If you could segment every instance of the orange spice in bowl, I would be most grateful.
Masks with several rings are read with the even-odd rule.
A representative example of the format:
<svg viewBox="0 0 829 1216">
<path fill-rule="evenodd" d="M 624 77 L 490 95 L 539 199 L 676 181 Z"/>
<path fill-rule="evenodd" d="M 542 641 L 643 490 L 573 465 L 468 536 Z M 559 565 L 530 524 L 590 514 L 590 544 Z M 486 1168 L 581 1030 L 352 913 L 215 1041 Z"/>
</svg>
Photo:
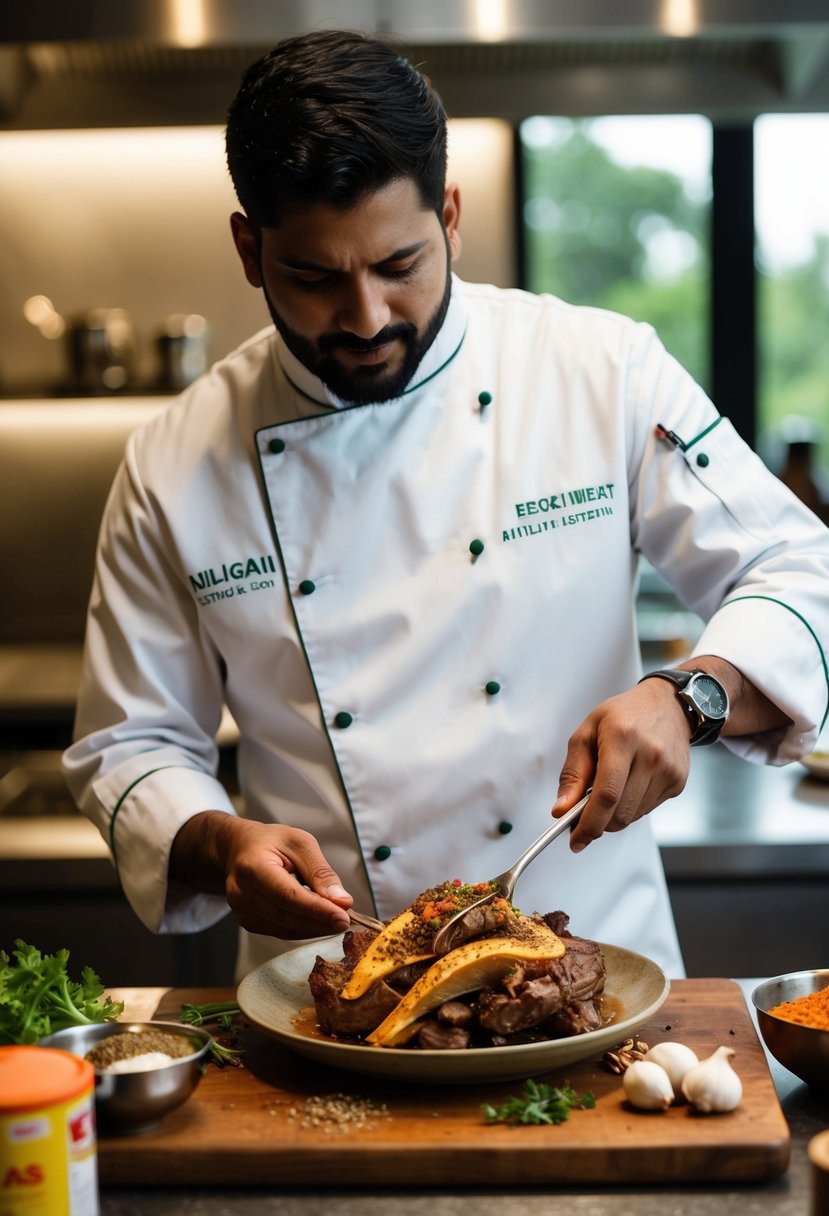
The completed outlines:
<svg viewBox="0 0 829 1216">
<path fill-rule="evenodd" d="M 771 1015 L 793 1023 L 819 1030 L 829 1030 L 829 984 L 818 991 L 806 994 L 797 998 L 783 1002 L 766 1011 Z"/>
</svg>

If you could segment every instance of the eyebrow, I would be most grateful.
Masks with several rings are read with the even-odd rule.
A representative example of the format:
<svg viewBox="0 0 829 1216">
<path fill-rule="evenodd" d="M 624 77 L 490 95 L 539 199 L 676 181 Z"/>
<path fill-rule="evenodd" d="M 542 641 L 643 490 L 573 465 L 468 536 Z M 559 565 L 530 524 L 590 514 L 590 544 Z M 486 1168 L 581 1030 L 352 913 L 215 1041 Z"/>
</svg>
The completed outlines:
<svg viewBox="0 0 829 1216">
<path fill-rule="evenodd" d="M 396 261 L 401 261 L 417 253 L 429 243 L 425 239 L 397 250 L 373 264 L 372 268 L 380 267 Z M 297 258 L 285 257 L 277 259 L 278 264 L 292 270 L 302 270 L 331 273 L 335 268 Z"/>
</svg>

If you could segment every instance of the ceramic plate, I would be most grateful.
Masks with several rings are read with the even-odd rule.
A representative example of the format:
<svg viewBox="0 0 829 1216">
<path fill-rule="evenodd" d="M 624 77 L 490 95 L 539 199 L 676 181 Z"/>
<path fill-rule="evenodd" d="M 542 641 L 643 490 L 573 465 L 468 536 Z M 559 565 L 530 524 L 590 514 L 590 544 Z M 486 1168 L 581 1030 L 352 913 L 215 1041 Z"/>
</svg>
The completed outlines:
<svg viewBox="0 0 829 1216">
<path fill-rule="evenodd" d="M 824 780 L 829 780 L 829 752 L 816 751 L 802 758 L 800 762 L 809 772 L 814 777 Z"/>
<path fill-rule="evenodd" d="M 341 1043 L 314 1037 L 313 1003 L 307 981 L 317 955 L 337 962 L 342 956 L 341 937 L 302 946 L 266 962 L 244 978 L 238 989 L 238 1003 L 248 1019 L 297 1053 L 329 1066 L 376 1077 L 427 1083 L 487 1083 L 497 1080 L 520 1079 L 565 1067 L 619 1044 L 659 1009 L 669 994 L 669 980 L 655 963 L 641 955 L 610 945 L 603 946 L 607 970 L 606 994 L 619 1003 L 619 1016 L 611 1025 L 577 1036 L 548 1042 L 462 1050 L 420 1050 L 412 1048 L 384 1048 Z"/>
</svg>

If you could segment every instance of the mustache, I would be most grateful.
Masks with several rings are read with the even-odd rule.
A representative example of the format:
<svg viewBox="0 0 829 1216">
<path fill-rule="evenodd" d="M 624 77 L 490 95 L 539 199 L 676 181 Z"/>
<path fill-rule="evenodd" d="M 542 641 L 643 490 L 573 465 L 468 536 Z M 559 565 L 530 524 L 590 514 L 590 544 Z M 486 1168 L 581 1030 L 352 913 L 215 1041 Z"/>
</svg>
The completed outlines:
<svg viewBox="0 0 829 1216">
<path fill-rule="evenodd" d="M 341 349 L 352 352 L 365 353 L 375 350 L 398 338 L 406 338 L 415 333 L 415 325 L 402 322 L 395 325 L 386 327 L 369 339 L 364 339 L 350 333 L 324 335 L 318 339 L 317 344 L 319 351 L 326 352 Z"/>
</svg>

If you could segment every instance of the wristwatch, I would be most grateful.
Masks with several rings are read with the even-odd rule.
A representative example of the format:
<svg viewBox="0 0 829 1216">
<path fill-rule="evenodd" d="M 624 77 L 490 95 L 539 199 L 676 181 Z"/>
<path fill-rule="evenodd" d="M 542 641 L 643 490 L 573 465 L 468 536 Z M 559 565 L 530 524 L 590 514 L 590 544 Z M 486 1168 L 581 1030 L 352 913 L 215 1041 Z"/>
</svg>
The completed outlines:
<svg viewBox="0 0 829 1216">
<path fill-rule="evenodd" d="M 660 669 L 648 673 L 639 681 L 654 677 L 664 679 L 675 685 L 678 699 L 688 719 L 692 732 L 690 742 L 692 746 L 706 745 L 716 742 L 728 717 L 729 703 L 726 690 L 718 680 L 703 670 Z"/>
</svg>

